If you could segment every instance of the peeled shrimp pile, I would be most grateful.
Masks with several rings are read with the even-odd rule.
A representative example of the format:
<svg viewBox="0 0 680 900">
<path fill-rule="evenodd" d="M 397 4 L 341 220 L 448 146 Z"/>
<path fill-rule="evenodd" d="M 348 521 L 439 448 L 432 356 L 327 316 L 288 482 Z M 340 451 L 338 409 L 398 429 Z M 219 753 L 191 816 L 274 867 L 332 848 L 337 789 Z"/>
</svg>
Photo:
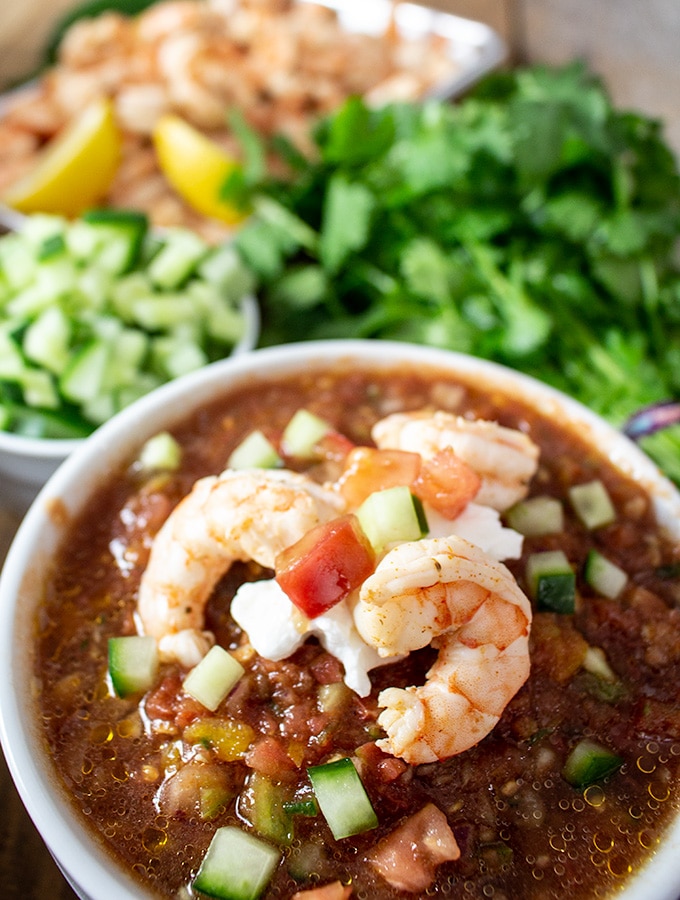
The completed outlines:
<svg viewBox="0 0 680 900">
<path fill-rule="evenodd" d="M 111 96 L 125 140 L 124 160 L 107 199 L 110 204 L 145 210 L 154 224 L 192 226 L 209 239 L 219 238 L 226 228 L 202 219 L 185 206 L 160 173 L 150 136 L 160 115 L 170 112 L 178 114 L 231 150 L 236 150 L 226 126 L 229 109 L 240 109 L 250 124 L 263 134 L 282 133 L 303 146 L 312 120 L 338 106 L 347 96 L 359 94 L 375 101 L 419 96 L 454 68 L 442 39 L 404 40 L 393 27 L 382 37 L 347 32 L 334 11 L 316 4 L 291 0 L 164 0 L 133 19 L 111 12 L 75 23 L 65 35 L 57 64 L 33 87 L 14 101 L 0 125 L 0 192 L 31 168 L 42 145 L 54 136 L 96 96 Z"/>
</svg>

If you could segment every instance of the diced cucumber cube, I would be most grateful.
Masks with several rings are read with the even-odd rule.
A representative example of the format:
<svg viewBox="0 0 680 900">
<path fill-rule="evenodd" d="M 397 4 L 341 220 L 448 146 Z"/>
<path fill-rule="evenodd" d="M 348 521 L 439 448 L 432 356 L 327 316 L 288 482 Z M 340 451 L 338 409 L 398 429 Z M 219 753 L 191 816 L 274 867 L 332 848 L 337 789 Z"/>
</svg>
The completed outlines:
<svg viewBox="0 0 680 900">
<path fill-rule="evenodd" d="M 59 397 L 51 374 L 44 370 L 27 367 L 22 374 L 20 381 L 25 402 L 29 406 L 56 409 L 59 405 Z"/>
<path fill-rule="evenodd" d="M 121 274 L 128 271 L 135 266 L 140 256 L 142 245 L 148 230 L 148 218 L 143 212 L 113 208 L 87 210 L 81 217 L 83 222 L 90 226 L 98 234 L 96 259 L 98 266 L 114 274 Z"/>
<path fill-rule="evenodd" d="M 199 815 L 202 820 L 208 821 L 216 817 L 224 811 L 233 795 L 226 787 L 215 785 L 207 785 L 199 787 Z"/>
<path fill-rule="evenodd" d="M 261 836 L 280 846 L 288 846 L 293 838 L 293 820 L 285 805 L 291 795 L 288 787 L 273 781 L 261 773 L 255 772 L 248 779 L 246 791 L 242 793 L 239 805 L 239 814 L 245 818 Z"/>
<path fill-rule="evenodd" d="M 53 257 L 43 262 L 36 271 L 34 283 L 50 296 L 51 302 L 57 297 L 71 293 L 77 284 L 79 271 L 75 263 L 71 258 L 64 254 Z"/>
<path fill-rule="evenodd" d="M 64 396 L 73 402 L 86 403 L 93 400 L 100 394 L 110 355 L 110 349 L 107 343 L 98 339 L 94 339 L 72 358 L 62 375 L 60 381 L 60 389 Z"/>
<path fill-rule="evenodd" d="M 100 311 L 108 305 L 108 301 L 115 279 L 110 273 L 94 266 L 89 266 L 78 273 L 73 296 L 63 300 L 65 310 L 78 318 L 86 318 L 88 310 Z"/>
<path fill-rule="evenodd" d="M 21 290 L 31 284 L 38 266 L 35 249 L 21 234 L 9 234 L 4 236 L 0 242 L 0 267 L 8 284 L 13 291 Z"/>
<path fill-rule="evenodd" d="M 371 829 L 377 826 L 378 820 L 369 798 L 353 763 L 350 758 L 343 758 L 323 765 L 308 768 L 308 773 L 318 803 L 335 839 L 339 840 Z"/>
<path fill-rule="evenodd" d="M 269 844 L 235 826 L 224 826 L 217 829 L 192 884 L 193 888 L 219 900 L 258 900 L 271 878 L 281 858 L 280 852 Z"/>
<path fill-rule="evenodd" d="M 136 383 L 141 374 L 141 369 L 148 351 L 150 341 L 146 334 L 140 330 L 132 328 L 121 328 L 118 334 L 112 339 L 113 351 L 110 356 L 109 364 L 103 380 L 102 387 L 103 391 L 113 391 Z"/>
<path fill-rule="evenodd" d="M 542 610 L 549 610 L 560 613 L 569 614 L 574 612 L 576 595 L 575 586 L 575 573 L 564 552 L 560 550 L 539 552 L 531 555 L 527 561 L 525 575 L 530 596 L 535 600 L 538 608 Z"/>
<path fill-rule="evenodd" d="M 123 237 L 112 234 L 110 239 L 99 251 L 97 257 L 97 263 L 104 270 L 113 274 L 121 274 L 127 272 L 133 266 L 138 254 L 138 248 L 135 242 Z"/>
<path fill-rule="evenodd" d="M 248 434 L 232 452 L 227 460 L 227 467 L 233 469 L 256 468 L 270 469 L 282 466 L 282 460 L 275 447 L 269 440 L 262 431 L 258 429 Z"/>
<path fill-rule="evenodd" d="M 12 317 L 25 320 L 31 319 L 50 306 L 54 301 L 54 294 L 50 287 L 43 284 L 36 280 L 21 290 L 13 294 L 12 298 L 6 303 L 6 312 Z"/>
<path fill-rule="evenodd" d="M 320 440 L 332 430 L 332 426 L 325 420 L 303 408 L 296 411 L 284 429 L 282 437 L 282 446 L 285 453 L 289 456 L 305 460 L 310 460 L 316 457 L 316 447 Z"/>
<path fill-rule="evenodd" d="M 192 231 L 181 229 L 176 229 L 165 233 L 164 238 L 164 243 L 151 261 L 148 270 L 151 280 L 157 287 L 165 289 L 174 289 L 180 286 L 193 272 L 207 254 L 208 248 L 205 242 Z"/>
<path fill-rule="evenodd" d="M 117 695 L 123 697 L 150 689 L 156 680 L 159 664 L 159 657 L 156 639 L 150 636 L 133 635 L 109 638 L 108 651 L 109 673 L 113 687 Z"/>
<path fill-rule="evenodd" d="M 37 257 L 40 262 L 51 260 L 60 255 L 66 253 L 66 242 L 63 234 L 51 234 L 43 240 L 39 248 Z"/>
<path fill-rule="evenodd" d="M 102 424 L 118 412 L 120 408 L 114 395 L 110 393 L 107 393 L 98 395 L 87 401 L 83 401 L 81 406 L 83 413 L 88 420 L 98 425 Z"/>
<path fill-rule="evenodd" d="M 168 431 L 163 431 L 149 438 L 142 447 L 138 457 L 138 463 L 142 471 L 168 470 L 173 471 L 179 467 L 182 456 L 182 448 L 175 438 Z"/>
<path fill-rule="evenodd" d="M 527 537 L 558 533 L 564 530 L 564 517 L 562 504 L 560 500 L 547 496 L 538 496 L 519 502 L 506 512 L 506 518 L 507 524 L 516 531 Z"/>
<path fill-rule="evenodd" d="M 198 344 L 190 340 L 183 340 L 173 336 L 152 338 L 151 352 L 156 368 L 168 378 L 172 379 L 202 367 L 208 362 L 207 356 Z"/>
<path fill-rule="evenodd" d="M 162 382 L 161 377 L 147 372 L 140 372 L 135 380 L 135 384 L 130 384 L 120 388 L 116 392 L 118 399 L 118 405 L 122 408 L 130 404 L 159 386 Z"/>
<path fill-rule="evenodd" d="M 23 357 L 19 346 L 5 327 L 0 330 L 0 379 L 12 381 L 16 381 L 20 379 L 26 368 L 26 363 Z"/>
<path fill-rule="evenodd" d="M 134 303 L 138 300 L 153 295 L 153 286 L 145 271 L 133 271 L 112 282 L 106 293 L 109 295 L 114 309 L 123 319 L 129 322 L 134 320 Z"/>
<path fill-rule="evenodd" d="M 26 355 L 30 360 L 41 365 L 46 369 L 58 375 L 64 371 L 69 359 L 71 331 L 71 323 L 60 307 L 55 305 L 47 308 L 28 327 L 24 335 L 23 348 Z"/>
<path fill-rule="evenodd" d="M 253 292 L 255 285 L 253 275 L 243 263 L 239 255 L 231 243 L 216 248 L 203 259 L 197 269 L 196 275 L 212 285 L 216 286 L 225 298 L 235 302 L 248 293 Z"/>
<path fill-rule="evenodd" d="M 187 295 L 179 293 L 167 293 L 141 297 L 131 302 L 131 313 L 135 322 L 149 330 L 168 330 L 179 324 L 192 321 L 196 314 L 195 304 Z"/>
<path fill-rule="evenodd" d="M 100 246 L 102 239 L 102 232 L 89 225 L 80 218 L 72 222 L 66 233 L 66 242 L 68 250 L 71 255 L 75 260 L 88 263 L 94 259 Z"/>
<path fill-rule="evenodd" d="M 427 534 L 428 527 L 420 501 L 411 492 L 408 486 L 403 485 L 376 491 L 369 495 L 357 509 L 356 514 L 362 528 L 376 552 L 380 552 L 387 546 L 394 543 L 417 540 Z"/>
<path fill-rule="evenodd" d="M 116 342 L 123 330 L 123 325 L 119 319 L 113 316 L 100 314 L 94 314 L 90 319 L 90 326 L 94 336 L 109 344 Z"/>
<path fill-rule="evenodd" d="M 566 760 L 562 772 L 563 778 L 575 787 L 584 787 L 606 777 L 619 769 L 623 763 L 623 758 L 597 742 L 590 739 L 582 739 L 572 750 Z"/>
<path fill-rule="evenodd" d="M 586 528 L 592 530 L 614 522 L 616 518 L 616 512 L 606 488 L 602 481 L 597 479 L 590 482 L 572 486 L 569 490 L 570 499 L 576 513 Z"/>
<path fill-rule="evenodd" d="M 213 306 L 207 314 L 206 329 L 210 336 L 226 344 L 235 344 L 242 338 L 245 327 L 245 320 L 240 310 L 227 301 L 223 301 Z"/>
<path fill-rule="evenodd" d="M 218 645 L 214 645 L 203 658 L 189 673 L 184 680 L 183 687 L 185 692 L 201 703 L 209 710 L 214 711 L 228 694 L 244 673 L 244 669 L 235 657 Z"/>
<path fill-rule="evenodd" d="M 57 215 L 39 213 L 25 217 L 21 225 L 20 234 L 34 249 L 39 256 L 46 243 L 55 238 L 62 238 L 62 245 L 65 249 L 64 235 L 67 229 L 67 220 Z"/>
<path fill-rule="evenodd" d="M 626 572 L 595 549 L 591 547 L 587 557 L 584 572 L 584 576 L 587 583 L 603 596 L 613 600 L 620 595 L 629 579 Z"/>
<path fill-rule="evenodd" d="M 598 647 L 588 646 L 582 664 L 583 669 L 603 680 L 612 683 L 617 681 L 616 673 L 612 669 L 602 648 Z"/>
</svg>

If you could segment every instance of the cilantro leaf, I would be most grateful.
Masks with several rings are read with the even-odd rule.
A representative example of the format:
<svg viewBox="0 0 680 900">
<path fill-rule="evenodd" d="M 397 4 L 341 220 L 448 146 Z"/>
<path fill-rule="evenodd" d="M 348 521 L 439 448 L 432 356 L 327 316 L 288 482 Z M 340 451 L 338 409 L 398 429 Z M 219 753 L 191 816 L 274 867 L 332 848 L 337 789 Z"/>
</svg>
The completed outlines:
<svg viewBox="0 0 680 900">
<path fill-rule="evenodd" d="M 374 110 L 355 97 L 319 122 L 310 136 L 315 148 L 307 155 L 279 138 L 272 142 L 289 174 L 280 178 L 262 172 L 263 149 L 240 123 L 245 160 L 240 182 L 226 187 L 254 212 L 234 242 L 259 279 L 264 344 L 328 336 L 394 338 L 461 350 L 514 366 L 578 398 L 618 426 L 640 407 L 680 395 L 680 174 L 676 157 L 664 140 L 661 123 L 634 111 L 616 109 L 603 84 L 582 62 L 559 67 L 529 66 L 490 75 L 459 102 L 398 103 Z M 653 436 L 648 450 L 680 484 L 680 429 Z"/>
</svg>

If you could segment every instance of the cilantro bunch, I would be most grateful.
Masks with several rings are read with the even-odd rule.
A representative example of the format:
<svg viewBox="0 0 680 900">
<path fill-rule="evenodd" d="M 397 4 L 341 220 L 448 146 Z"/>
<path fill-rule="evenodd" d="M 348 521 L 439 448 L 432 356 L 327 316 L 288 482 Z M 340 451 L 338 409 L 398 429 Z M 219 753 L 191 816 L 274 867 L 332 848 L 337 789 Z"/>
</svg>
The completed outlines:
<svg viewBox="0 0 680 900">
<path fill-rule="evenodd" d="M 402 339 L 466 352 L 520 369 L 574 396 L 619 426 L 638 408 L 680 395 L 680 177 L 675 157 L 664 141 L 659 123 L 640 114 L 615 109 L 602 84 L 578 62 L 561 68 L 531 67 L 492 75 L 457 105 L 436 101 L 372 109 L 352 98 L 314 130 L 312 152 L 304 156 L 279 140 L 276 149 L 288 168 L 285 178 L 266 175 L 265 147 L 241 129 L 247 165 L 224 191 L 255 210 L 237 239 L 237 247 L 259 279 L 265 343 L 338 336 Z M 645 446 L 671 477 L 680 481 L 680 434 L 677 428 L 654 435 Z"/>
</svg>

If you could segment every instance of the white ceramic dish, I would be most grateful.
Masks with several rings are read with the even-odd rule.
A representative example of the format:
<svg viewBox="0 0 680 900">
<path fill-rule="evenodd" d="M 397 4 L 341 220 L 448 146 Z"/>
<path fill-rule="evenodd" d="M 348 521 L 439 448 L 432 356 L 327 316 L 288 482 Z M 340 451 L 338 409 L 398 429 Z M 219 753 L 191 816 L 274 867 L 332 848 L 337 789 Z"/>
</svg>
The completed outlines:
<svg viewBox="0 0 680 900">
<path fill-rule="evenodd" d="M 22 515 L 50 476 L 66 458 L 83 444 L 83 439 L 45 439 L 25 437 L 0 430 L 0 509 L 18 517 Z M 237 356 L 252 350 L 258 342 L 260 329 L 259 310 L 257 302 L 253 296 L 248 295 L 242 301 L 245 324 L 244 334 L 234 349 L 232 355 Z"/>
<path fill-rule="evenodd" d="M 335 360 L 358 359 L 364 364 L 392 367 L 401 360 L 416 366 L 433 365 L 464 377 L 473 376 L 477 383 L 515 394 L 543 412 L 569 421 L 607 453 L 614 463 L 652 492 L 660 521 L 680 539 L 680 496 L 646 456 L 626 438 L 577 403 L 527 377 L 485 361 L 420 346 L 373 341 L 330 341 L 287 345 L 258 351 L 217 363 L 160 388 L 118 414 L 76 450 L 45 485 L 23 521 L 8 556 L 0 583 L 0 737 L 18 792 L 46 844 L 82 900 L 139 900 L 140 892 L 86 828 L 57 781 L 38 732 L 32 686 L 30 650 L 36 609 L 52 554 L 62 538 L 69 517 L 83 507 L 102 476 L 128 457 L 143 440 L 231 387 L 257 376 L 271 376 L 303 370 Z M 680 894 L 680 872 L 677 861 L 680 850 L 680 815 L 647 865 L 616 897 L 620 900 L 675 900 Z"/>
</svg>

